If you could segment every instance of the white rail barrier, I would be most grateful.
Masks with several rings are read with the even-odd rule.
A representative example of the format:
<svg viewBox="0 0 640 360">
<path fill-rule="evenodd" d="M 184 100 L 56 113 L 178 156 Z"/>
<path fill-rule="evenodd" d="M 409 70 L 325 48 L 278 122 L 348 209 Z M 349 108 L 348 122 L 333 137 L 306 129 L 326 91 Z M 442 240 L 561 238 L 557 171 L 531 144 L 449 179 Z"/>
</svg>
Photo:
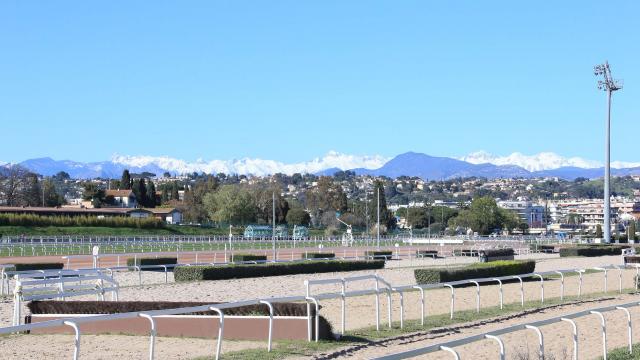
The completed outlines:
<svg viewBox="0 0 640 360">
<path fill-rule="evenodd" d="M 496 340 L 499 344 L 500 348 L 500 359 L 505 359 L 505 354 L 504 345 L 499 336 L 509 333 L 529 329 L 535 331 L 538 336 L 538 347 L 539 359 L 545 359 L 544 341 L 544 337 L 540 327 L 562 321 L 569 322 L 572 326 L 572 335 L 571 339 L 573 347 L 573 359 L 578 360 L 578 347 L 577 326 L 574 319 L 588 316 L 592 314 L 597 315 L 602 333 L 602 353 L 605 360 L 607 359 L 606 321 L 602 313 L 617 310 L 624 310 L 625 314 L 629 314 L 628 308 L 640 305 L 637 301 L 624 304 L 596 308 L 551 318 L 534 322 L 515 325 L 489 332 L 474 335 L 450 341 L 431 345 L 420 348 L 383 356 L 374 359 L 379 360 L 394 360 L 407 359 L 435 352 L 441 350 L 445 350 L 453 354 L 458 360 L 460 357 L 454 348 L 487 338 Z M 632 334 L 632 323 L 628 320 L 627 325 L 629 334 Z M 632 355 L 632 347 L 630 341 L 629 352 Z"/>
<path fill-rule="evenodd" d="M 69 297 L 88 295 L 96 295 L 98 300 L 104 300 L 104 294 L 111 291 L 112 299 L 117 301 L 119 287 L 117 282 L 111 277 L 105 275 L 98 271 L 90 272 L 88 271 L 79 273 L 73 272 L 58 271 L 54 274 L 38 273 L 17 275 L 14 291 L 14 298 L 13 325 L 20 325 L 22 321 L 21 311 L 23 302 L 26 301 L 52 299 L 60 299 L 64 300 Z"/>
<path fill-rule="evenodd" d="M 218 313 L 220 318 L 220 324 L 215 353 L 218 359 L 221 353 L 224 330 L 224 310 L 235 307 L 258 304 L 266 304 L 269 308 L 271 320 L 273 316 L 273 309 L 268 304 L 283 302 L 306 302 L 309 308 L 312 303 L 316 310 L 313 317 L 311 311 L 307 312 L 308 321 L 310 325 L 315 316 L 315 341 L 319 340 L 319 322 L 320 300 L 352 297 L 375 294 L 377 299 L 381 291 L 379 283 L 383 284 L 389 297 L 392 292 L 398 292 L 414 290 L 420 291 L 421 297 L 422 314 L 426 314 L 424 290 L 432 288 L 450 287 L 452 291 L 452 297 L 451 316 L 453 316 L 455 296 L 454 286 L 472 283 L 491 283 L 499 280 L 518 279 L 522 285 L 522 278 L 558 274 L 554 271 L 493 278 L 474 279 L 440 284 L 412 285 L 394 287 L 377 275 L 366 275 L 355 277 L 335 279 L 326 279 L 309 281 L 309 285 L 318 284 L 344 283 L 369 279 L 376 279 L 374 289 L 354 291 L 342 291 L 338 293 L 326 293 L 313 296 L 297 296 L 277 298 L 268 298 L 174 309 L 135 312 L 104 315 L 93 315 L 80 318 L 52 320 L 36 323 L 0 328 L 0 334 L 21 332 L 40 328 L 53 327 L 65 325 L 73 327 L 76 333 L 76 339 L 74 353 L 74 360 L 79 356 L 79 345 L 80 331 L 77 325 L 90 322 L 141 317 L 145 317 L 150 320 L 150 330 L 149 357 L 153 360 L 156 331 L 153 317 L 161 315 L 174 315 L 207 311 L 214 311 Z M 394 355 L 388 359 L 398 359 L 405 358 L 442 349 L 458 356 L 453 347 L 465 343 L 481 339 L 477 336 Z M 556 321 L 567 321 L 579 316 L 584 316 L 586 311 L 561 317 L 569 320 L 563 320 L 559 318 L 531 323 L 526 325 L 538 327 Z M 522 325 L 518 327 L 511 327 L 487 334 L 495 336 L 508 332 L 527 328 Z M 626 308 L 638 304 L 634 303 L 596 309 L 590 311 L 608 311 L 615 309 Z M 312 330 L 311 325 L 308 330 L 308 340 L 312 341 Z M 272 349 L 272 337 L 268 336 L 268 350 Z M 629 333 L 632 335 L 631 322 L 628 321 Z M 577 353 L 577 337 L 574 337 L 576 348 L 575 353 Z M 577 270 L 559 270 L 563 272 L 574 272 Z M 391 326 L 391 311 L 389 311 L 389 325 Z M 272 333 L 272 321 L 270 320 L 269 329 Z M 379 312 L 376 318 L 379 325 Z M 344 313 L 346 317 L 346 302 Z M 403 320 L 401 313 L 401 325 Z M 609 269 L 612 267 L 601 267 Z"/>
</svg>

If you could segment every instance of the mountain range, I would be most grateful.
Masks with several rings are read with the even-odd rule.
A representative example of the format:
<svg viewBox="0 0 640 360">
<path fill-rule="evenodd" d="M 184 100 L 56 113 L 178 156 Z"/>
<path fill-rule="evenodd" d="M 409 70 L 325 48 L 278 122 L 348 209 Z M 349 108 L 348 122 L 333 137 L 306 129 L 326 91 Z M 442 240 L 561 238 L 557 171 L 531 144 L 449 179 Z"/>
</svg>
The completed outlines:
<svg viewBox="0 0 640 360">
<path fill-rule="evenodd" d="M 219 172 L 244 174 L 265 175 L 280 172 L 289 174 L 296 173 L 313 173 L 321 175 L 332 175 L 339 170 L 351 170 L 360 175 L 386 176 L 393 178 L 401 176 L 415 176 L 428 180 L 435 180 L 474 176 L 490 178 L 512 178 L 555 177 L 571 180 L 579 177 L 596 178 L 603 177 L 604 169 L 597 162 L 575 158 L 563 158 L 551 153 L 543 153 L 533 156 L 528 156 L 516 153 L 506 157 L 496 157 L 484 152 L 474 153 L 462 158 L 439 157 L 413 152 L 403 153 L 390 159 L 379 156 L 357 156 L 330 152 L 324 157 L 301 163 L 287 164 L 271 160 L 252 159 L 203 161 L 189 162 L 168 157 L 152 157 L 114 156 L 110 161 L 94 162 L 79 162 L 68 160 L 55 160 L 47 157 L 26 160 L 17 164 L 31 171 L 46 176 L 50 176 L 62 171 L 69 173 L 72 178 L 119 178 L 125 168 L 134 173 L 149 172 L 160 175 L 166 172 L 177 174 L 196 172 L 215 173 Z M 611 175 L 640 175 L 640 166 L 633 163 L 615 163 Z M 7 168 L 8 164 L 0 166 L 0 174 Z M 626 164 L 632 166 L 620 167 Z"/>
</svg>

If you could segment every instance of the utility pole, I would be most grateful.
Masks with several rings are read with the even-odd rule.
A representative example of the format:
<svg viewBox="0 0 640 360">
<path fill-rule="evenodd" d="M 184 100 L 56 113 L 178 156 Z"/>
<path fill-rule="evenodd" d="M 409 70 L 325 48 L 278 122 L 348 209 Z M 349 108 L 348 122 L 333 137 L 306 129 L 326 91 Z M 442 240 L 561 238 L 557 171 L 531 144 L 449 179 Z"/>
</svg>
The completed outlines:
<svg viewBox="0 0 640 360">
<path fill-rule="evenodd" d="M 605 129 L 605 164 L 604 187 L 604 215 L 604 243 L 611 243 L 610 200 L 610 130 L 612 92 L 622 89 L 623 85 L 622 81 L 613 79 L 608 61 L 603 64 L 597 65 L 594 68 L 594 75 L 598 76 L 602 75 L 604 79 L 598 81 L 598 89 L 603 90 L 607 92 L 607 117 Z"/>
<path fill-rule="evenodd" d="M 377 190 L 377 247 L 379 250 L 380 246 L 380 190 L 379 186 L 376 186 Z"/>
<path fill-rule="evenodd" d="M 275 234 L 276 229 L 275 210 L 275 192 L 272 192 L 272 239 L 273 257 L 274 261 L 277 260 L 276 255 L 277 255 L 276 250 L 276 232 Z"/>
</svg>

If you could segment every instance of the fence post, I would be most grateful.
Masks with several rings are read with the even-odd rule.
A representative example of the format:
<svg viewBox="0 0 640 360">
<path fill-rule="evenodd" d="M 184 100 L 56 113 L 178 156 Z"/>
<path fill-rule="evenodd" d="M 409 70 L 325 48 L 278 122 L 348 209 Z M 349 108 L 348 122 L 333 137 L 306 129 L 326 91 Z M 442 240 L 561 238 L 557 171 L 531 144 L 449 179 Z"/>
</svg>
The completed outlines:
<svg viewBox="0 0 640 360">
<path fill-rule="evenodd" d="M 599 316 L 601 321 L 602 334 L 603 344 L 603 360 L 607 360 L 607 347 L 606 326 L 606 321 L 603 314 L 601 312 L 597 311 L 590 311 L 590 314 L 595 314 Z"/>
<path fill-rule="evenodd" d="M 343 336 L 345 332 L 346 322 L 346 283 L 344 278 L 341 278 L 341 301 L 342 305 L 341 312 L 341 333 Z"/>
<path fill-rule="evenodd" d="M 561 293 L 560 297 L 561 301 L 563 301 L 564 295 L 564 276 L 562 272 L 560 271 L 555 271 L 555 273 L 559 274 L 561 278 Z"/>
<path fill-rule="evenodd" d="M 577 327 L 576 322 L 571 319 L 565 318 L 561 318 L 561 321 L 569 322 L 572 326 L 573 348 L 573 355 L 572 359 L 574 360 L 578 360 L 578 344 Z"/>
<path fill-rule="evenodd" d="M 425 305 L 424 290 L 422 287 L 418 286 L 413 286 L 413 288 L 415 288 L 419 290 L 420 291 L 421 311 L 421 326 L 424 326 L 425 310 Z"/>
<path fill-rule="evenodd" d="M 478 314 L 480 311 L 480 286 L 478 282 L 473 280 L 468 281 L 476 285 L 476 310 Z"/>
<path fill-rule="evenodd" d="M 149 355 L 149 359 L 152 360 L 154 359 L 155 340 L 156 334 L 156 328 L 155 321 L 151 315 L 144 313 L 139 313 L 138 316 L 141 317 L 148 319 L 150 323 L 151 328 L 150 329 L 150 336 Z"/>
<path fill-rule="evenodd" d="M 539 341 L 539 360 L 544 360 L 544 340 L 543 335 L 539 327 L 531 325 L 525 325 L 525 328 L 534 330 L 537 333 Z"/>
<path fill-rule="evenodd" d="M 541 298 L 541 303 L 544 303 L 544 279 L 542 275 L 538 274 L 534 274 L 534 276 L 538 276 L 540 279 Z"/>
<path fill-rule="evenodd" d="M 575 270 L 579 275 L 579 279 L 578 294 L 578 298 L 582 297 L 581 296 L 581 292 L 582 288 L 583 277 L 582 275 L 584 271 L 583 269 L 577 269 L 579 270 Z"/>
<path fill-rule="evenodd" d="M 224 329 L 224 315 L 223 311 L 219 309 L 214 307 L 210 307 L 209 309 L 218 313 L 220 318 L 219 323 L 219 327 L 217 343 L 216 348 L 216 355 L 214 359 L 219 360 L 221 352 Z"/>
<path fill-rule="evenodd" d="M 628 335 L 629 345 L 629 354 L 632 354 L 633 352 L 632 330 L 632 326 L 631 317 L 630 313 L 628 309 L 624 307 L 616 307 L 616 309 L 624 311 L 627 316 Z"/>
<path fill-rule="evenodd" d="M 453 349 L 449 347 L 445 346 L 440 346 L 440 350 L 446 351 L 454 355 L 454 359 L 456 360 L 460 360 L 460 357 L 458 353 Z"/>
<path fill-rule="evenodd" d="M 501 360 L 505 360 L 505 351 L 504 344 L 500 338 L 496 336 L 487 334 L 486 333 L 485 338 L 494 340 L 498 343 L 499 347 L 499 359 Z"/>
<path fill-rule="evenodd" d="M 71 321 L 63 321 L 63 324 L 72 327 L 75 333 L 74 342 L 74 349 L 73 360 L 77 360 L 79 358 L 80 344 L 80 332 L 79 328 L 75 322 Z"/>
<path fill-rule="evenodd" d="M 448 287 L 451 289 L 451 294 L 450 313 L 450 319 L 453 319 L 454 310 L 455 302 L 455 297 L 454 288 L 452 285 L 444 283 L 443 286 Z"/>
<path fill-rule="evenodd" d="M 502 283 L 501 279 L 495 278 L 492 279 L 496 281 L 499 283 L 499 302 L 500 308 L 502 311 L 503 307 L 503 290 Z"/>
<path fill-rule="evenodd" d="M 273 324 L 274 310 L 273 305 L 269 302 L 261 299 L 260 303 L 267 305 L 269 309 L 269 318 L 268 339 L 268 352 L 271 352 L 272 348 L 272 340 Z"/>
<path fill-rule="evenodd" d="M 520 284 L 521 306 L 524 307 L 524 292 L 523 281 L 521 277 L 519 276 L 513 276 L 513 278 L 517 278 L 518 279 Z"/>
</svg>

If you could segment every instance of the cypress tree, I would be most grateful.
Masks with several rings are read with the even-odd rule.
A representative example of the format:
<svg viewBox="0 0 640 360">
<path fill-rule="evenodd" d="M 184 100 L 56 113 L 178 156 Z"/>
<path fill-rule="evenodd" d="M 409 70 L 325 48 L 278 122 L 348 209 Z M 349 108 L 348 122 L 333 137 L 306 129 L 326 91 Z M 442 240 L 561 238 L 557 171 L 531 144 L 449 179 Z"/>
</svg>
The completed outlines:
<svg viewBox="0 0 640 360">
<path fill-rule="evenodd" d="M 124 188 L 122 189 L 132 189 L 132 183 L 130 174 L 128 169 L 125 169 L 122 174 L 120 186 Z"/>
<path fill-rule="evenodd" d="M 148 181 L 146 190 L 148 201 L 146 206 L 148 207 L 152 207 L 152 208 L 156 206 L 156 192 L 154 182 L 150 180 Z"/>
</svg>

